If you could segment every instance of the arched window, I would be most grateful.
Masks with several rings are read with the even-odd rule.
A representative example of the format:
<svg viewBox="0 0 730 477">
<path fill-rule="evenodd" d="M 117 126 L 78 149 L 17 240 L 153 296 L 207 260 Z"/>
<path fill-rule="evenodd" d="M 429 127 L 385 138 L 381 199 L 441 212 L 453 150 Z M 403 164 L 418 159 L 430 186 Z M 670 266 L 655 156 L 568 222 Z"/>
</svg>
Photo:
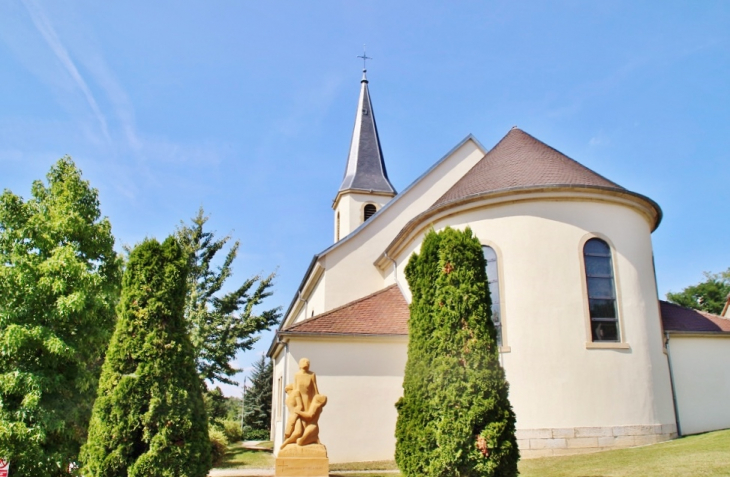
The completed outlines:
<svg viewBox="0 0 730 477">
<path fill-rule="evenodd" d="M 620 338 L 611 252 L 609 245 L 604 240 L 593 238 L 586 242 L 583 249 L 587 288 L 592 338 L 593 342 L 600 341 L 619 342 Z"/>
<path fill-rule="evenodd" d="M 364 221 L 368 220 L 370 217 L 376 213 L 376 206 L 372 204 L 366 204 L 364 208 Z"/>
<path fill-rule="evenodd" d="M 496 253 L 492 247 L 488 246 L 482 246 L 484 255 L 487 262 L 486 272 L 487 274 L 488 287 L 490 292 L 491 304 L 492 320 L 497 331 L 497 337 L 498 345 L 502 347 L 502 333 L 501 310 L 501 305 L 499 285 L 499 279 L 497 257 Z"/>
</svg>

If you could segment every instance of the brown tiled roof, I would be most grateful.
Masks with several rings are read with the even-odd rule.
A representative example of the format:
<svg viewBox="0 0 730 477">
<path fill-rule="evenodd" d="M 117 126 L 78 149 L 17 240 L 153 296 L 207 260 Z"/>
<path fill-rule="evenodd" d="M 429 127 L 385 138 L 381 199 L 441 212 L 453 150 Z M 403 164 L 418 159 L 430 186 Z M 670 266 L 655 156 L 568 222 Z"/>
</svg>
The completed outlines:
<svg viewBox="0 0 730 477">
<path fill-rule="evenodd" d="M 329 311 L 289 326 L 281 331 L 285 333 L 294 333 L 368 335 L 408 335 L 408 328 L 409 308 L 397 285 L 392 285 L 382 290 Z"/>
<path fill-rule="evenodd" d="M 622 187 L 598 174 L 521 130 L 515 127 L 468 172 L 441 197 L 434 203 L 434 207 L 456 200 L 495 191 L 541 186 L 580 186 L 599 187 L 625 191 Z"/>
<path fill-rule="evenodd" d="M 730 320 L 717 315 L 701 311 L 683 307 L 675 304 L 660 300 L 660 307 L 663 326 L 665 331 L 684 332 L 730 332 Z"/>
</svg>

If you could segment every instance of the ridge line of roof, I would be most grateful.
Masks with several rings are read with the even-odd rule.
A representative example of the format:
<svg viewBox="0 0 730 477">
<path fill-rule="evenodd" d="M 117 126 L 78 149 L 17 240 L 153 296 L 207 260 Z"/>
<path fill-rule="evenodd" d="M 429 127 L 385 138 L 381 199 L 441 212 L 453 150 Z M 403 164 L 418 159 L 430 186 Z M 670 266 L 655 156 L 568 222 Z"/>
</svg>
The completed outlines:
<svg viewBox="0 0 730 477">
<path fill-rule="evenodd" d="M 293 327 L 298 326 L 312 322 L 348 307 L 378 295 L 384 293 L 392 288 L 397 287 L 397 284 L 393 284 L 363 297 L 354 300 L 322 313 L 293 324 L 286 328 L 280 331 L 285 332 Z M 402 294 L 399 288 L 398 291 Z"/>
</svg>

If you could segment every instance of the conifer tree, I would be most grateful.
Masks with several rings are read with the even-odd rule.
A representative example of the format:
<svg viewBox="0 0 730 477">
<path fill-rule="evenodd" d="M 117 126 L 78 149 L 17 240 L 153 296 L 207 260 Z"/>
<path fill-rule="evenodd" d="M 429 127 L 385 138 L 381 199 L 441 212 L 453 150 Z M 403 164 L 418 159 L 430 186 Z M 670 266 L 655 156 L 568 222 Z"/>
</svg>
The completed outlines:
<svg viewBox="0 0 730 477">
<path fill-rule="evenodd" d="M 123 280 L 118 322 L 103 366 L 98 397 L 94 405 L 88 441 L 83 450 L 84 474 L 95 477 L 171 477 L 176 476 L 205 477 L 210 467 L 210 448 L 201 382 L 196 373 L 193 350 L 187 335 L 183 312 L 185 300 L 187 269 L 187 256 L 176 240 L 171 237 L 162 243 L 149 239 L 136 246 L 130 254 Z"/>
<path fill-rule="evenodd" d="M 260 360 L 254 363 L 254 369 L 251 375 L 251 386 L 246 393 L 244 407 L 244 436 L 251 436 L 253 431 L 264 431 L 257 434 L 264 434 L 269 431 L 271 424 L 272 389 L 273 383 L 273 363 L 270 361 L 267 362 L 265 357 L 261 356 Z"/>
<path fill-rule="evenodd" d="M 12 477 L 48 477 L 67 475 L 69 467 L 77 461 L 79 449 L 84 442 L 94 399 L 103 355 L 113 331 L 121 277 L 121 261 L 113 248 L 114 242 L 109 221 L 101 216 L 97 190 L 90 187 L 70 157 L 66 156 L 53 166 L 47 176 L 47 185 L 37 180 L 32 187 L 32 197 L 27 201 L 7 190 L 0 197 L 0 457 L 10 461 Z"/>
<path fill-rule="evenodd" d="M 233 275 L 232 264 L 237 255 L 240 243 L 236 240 L 227 252 L 221 265 L 215 268 L 214 261 L 217 253 L 223 249 L 230 239 L 229 235 L 216 240 L 214 232 L 203 230 L 208 218 L 201 207 L 189 226 L 182 223 L 176 234 L 189 257 L 188 288 L 185 310 L 185 317 L 196 357 L 196 365 L 200 378 L 211 383 L 217 381 L 229 384 L 238 384 L 231 378 L 238 370 L 232 367 L 230 363 L 239 351 L 250 350 L 259 338 L 257 334 L 278 323 L 280 316 L 279 308 L 259 312 L 255 309 L 270 295 L 275 273 L 264 277 L 255 275 L 245 280 L 236 288 L 226 293 L 220 293 L 226 282 Z"/>
<path fill-rule="evenodd" d="M 468 227 L 464 232 L 447 228 L 438 234 L 432 231 L 426 235 L 420 253 L 412 256 L 406 268 L 406 276 L 413 298 L 410 308 L 408 357 L 403 384 L 404 394 L 397 404 L 398 414 L 396 429 L 396 461 L 407 477 L 516 476 L 519 455 L 515 437 L 515 417 L 508 399 L 508 385 L 499 362 L 496 331 L 491 321 L 485 259 L 479 242 Z"/>
</svg>

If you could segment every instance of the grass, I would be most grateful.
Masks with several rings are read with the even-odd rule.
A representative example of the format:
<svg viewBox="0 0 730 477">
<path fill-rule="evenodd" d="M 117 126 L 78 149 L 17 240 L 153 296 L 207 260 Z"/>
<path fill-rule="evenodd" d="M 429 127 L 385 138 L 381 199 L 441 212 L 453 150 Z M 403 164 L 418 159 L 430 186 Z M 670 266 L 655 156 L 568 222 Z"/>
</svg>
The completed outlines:
<svg viewBox="0 0 730 477">
<path fill-rule="evenodd" d="M 520 477 L 626 477 L 630 476 L 653 477 L 710 477 L 730 475 L 730 430 L 725 430 L 687 437 L 649 446 L 608 451 L 591 454 L 523 460 L 519 462 Z M 331 465 L 332 477 L 338 476 L 337 471 L 348 470 L 388 470 L 397 468 L 392 461 Z M 340 475 L 344 477 L 397 477 L 401 475 L 397 473 L 349 473 Z"/>
<path fill-rule="evenodd" d="M 240 441 L 229 445 L 227 449 L 224 461 L 218 468 L 227 469 L 267 468 L 274 467 L 274 459 L 270 451 L 264 450 L 252 450 L 243 448 Z M 269 443 L 262 443 L 261 447 L 267 447 L 272 448 L 274 444 L 266 445 Z"/>
<path fill-rule="evenodd" d="M 678 477 L 691 476 L 695 477 L 726 476 L 730 475 L 730 430 L 726 430 L 687 437 L 649 446 L 616 450 L 584 455 L 523 460 L 519 465 L 521 477 L 618 477 L 631 476 L 654 477 Z"/>
</svg>

